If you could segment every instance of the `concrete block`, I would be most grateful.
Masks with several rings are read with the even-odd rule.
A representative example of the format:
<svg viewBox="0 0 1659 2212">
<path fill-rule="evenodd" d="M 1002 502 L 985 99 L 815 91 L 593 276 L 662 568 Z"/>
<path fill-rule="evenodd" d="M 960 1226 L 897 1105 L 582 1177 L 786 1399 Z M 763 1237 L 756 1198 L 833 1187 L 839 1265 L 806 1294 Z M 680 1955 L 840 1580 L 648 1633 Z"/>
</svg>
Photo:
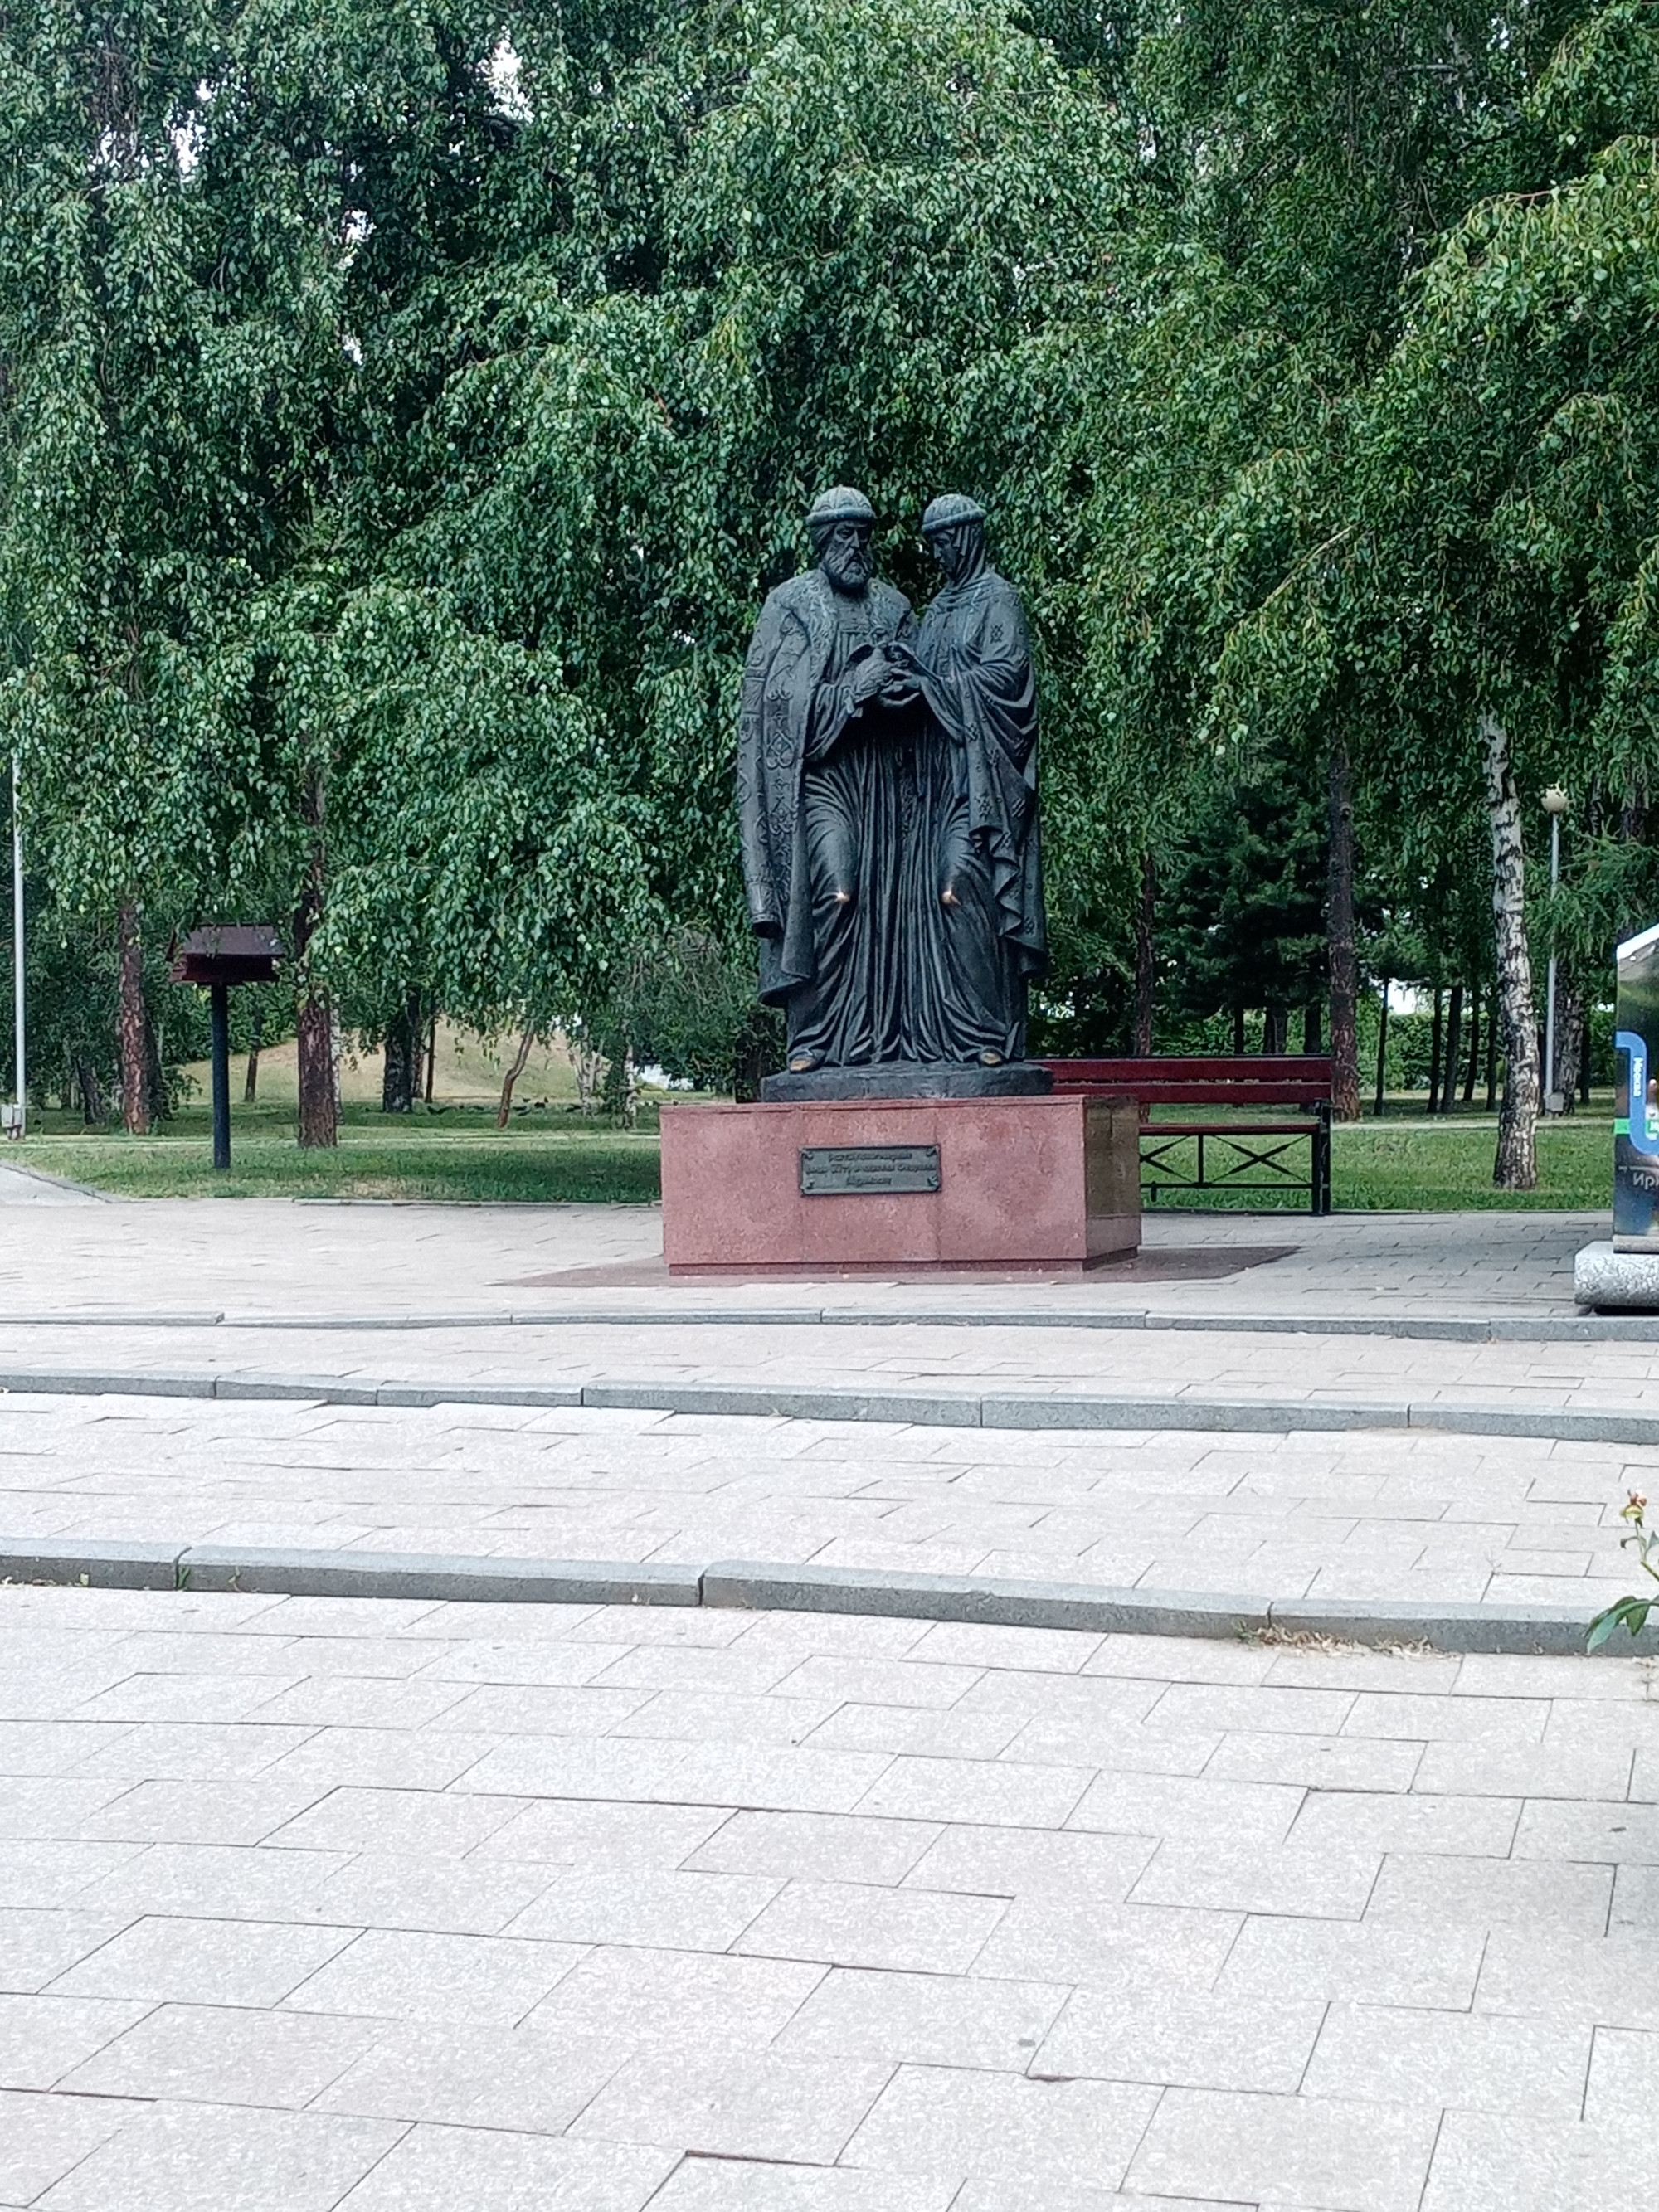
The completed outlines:
<svg viewBox="0 0 1659 2212">
<path fill-rule="evenodd" d="M 512 1405 L 548 1408 L 579 1407 L 584 1401 L 580 1386 L 544 1384 L 470 1384 L 460 1382 L 422 1384 L 398 1382 L 377 1385 L 374 1402 L 380 1406 L 422 1408 L 442 1404 L 472 1405 Z"/>
<path fill-rule="evenodd" d="M 177 1582 L 177 1563 L 184 1547 L 161 1543 L 123 1542 L 100 1540 L 44 1539 L 9 1541 L 0 1537 L 0 1581 L 43 1583 L 109 1589 L 174 1589 Z"/>
<path fill-rule="evenodd" d="M 686 1308 L 679 1306 L 644 1309 L 590 1308 L 515 1312 L 505 1317 L 512 1325 L 526 1327 L 606 1326 L 815 1326 L 842 1319 L 842 1312 L 814 1307 L 777 1308 L 753 1305 L 746 1306 Z M 914 1320 L 916 1316 L 892 1315 L 887 1318 Z"/>
<path fill-rule="evenodd" d="M 857 1613 L 1101 1632 L 1174 1633 L 1197 1636 L 1235 1636 L 1243 1629 L 1267 1626 L 1267 1601 L 1258 1597 L 1138 1592 L 1070 1584 L 733 1562 L 708 1566 L 701 1579 L 705 1606 Z"/>
<path fill-rule="evenodd" d="M 592 1383 L 583 1387 L 580 1401 L 584 1406 L 626 1410 L 654 1410 L 680 1413 L 892 1423 L 902 1425 L 979 1426 L 980 1401 L 976 1395 L 868 1392 L 829 1389 L 683 1384 Z"/>
<path fill-rule="evenodd" d="M 1115 1429 L 1283 1433 L 1293 1431 L 1345 1431 L 1407 1426 L 1407 1407 L 1398 1403 L 1339 1404 L 1255 1399 L 1204 1399 L 1175 1395 L 1153 1399 L 1070 1395 L 1057 1392 L 1043 1396 L 985 1396 L 981 1402 L 981 1425 L 988 1428 L 1107 1430 Z"/>
<path fill-rule="evenodd" d="M 220 1400 L 317 1402 L 352 1405 L 374 1405 L 379 1384 L 329 1376 L 267 1376 L 226 1373 L 214 1376 L 212 1395 Z"/>
<path fill-rule="evenodd" d="M 1360 1600 L 1313 1599 L 1273 1604 L 1272 1627 L 1285 1632 L 1329 1637 L 1366 1644 L 1421 1642 L 1447 1652 L 1583 1656 L 1588 1626 L 1600 1607 L 1527 1607 Z M 1603 1650 L 1626 1656 L 1659 1651 L 1659 1629 L 1651 1626 L 1632 1643 L 1623 1632 Z"/>
<path fill-rule="evenodd" d="M 1610 1239 L 1590 1243 L 1576 1254 L 1574 1270 L 1574 1298 L 1578 1306 L 1594 1311 L 1627 1310 L 1659 1313 L 1659 1253 L 1619 1252 Z"/>
<path fill-rule="evenodd" d="M 195 1398 L 210 1398 L 215 1394 L 211 1375 L 190 1376 L 149 1372 L 15 1368 L 0 1370 L 0 1392 L 84 1395 L 109 1395 Z"/>
<path fill-rule="evenodd" d="M 1510 1436 L 1584 1443 L 1659 1443 L 1659 1414 L 1613 1409 L 1593 1412 L 1574 1408 L 1467 1405 L 1431 1401 L 1413 1401 L 1407 1409 L 1410 1428 L 1486 1436 Z"/>
<path fill-rule="evenodd" d="M 554 1562 L 489 1558 L 196 1546 L 182 1553 L 179 1570 L 191 1589 L 303 1595 L 426 1598 L 436 1601 L 542 1603 L 697 1605 L 700 1578 L 696 1566 Z"/>
<path fill-rule="evenodd" d="M 357 1315 L 340 1312 L 309 1313 L 238 1313 L 230 1318 L 229 1325 L 234 1328 L 309 1331 L 383 1332 L 505 1325 L 511 1318 L 507 1313 L 482 1311 L 454 1312 L 424 1310 L 416 1312 Z"/>
<path fill-rule="evenodd" d="M 1011 1310 L 959 1310 L 952 1311 L 883 1309 L 840 1308 L 825 1310 L 820 1317 L 824 1323 L 848 1325 L 916 1325 L 991 1328 L 1093 1328 L 1109 1330 L 1139 1329 L 1153 1324 L 1144 1311 L 1131 1310 L 1066 1310 L 1027 1307 Z"/>
</svg>

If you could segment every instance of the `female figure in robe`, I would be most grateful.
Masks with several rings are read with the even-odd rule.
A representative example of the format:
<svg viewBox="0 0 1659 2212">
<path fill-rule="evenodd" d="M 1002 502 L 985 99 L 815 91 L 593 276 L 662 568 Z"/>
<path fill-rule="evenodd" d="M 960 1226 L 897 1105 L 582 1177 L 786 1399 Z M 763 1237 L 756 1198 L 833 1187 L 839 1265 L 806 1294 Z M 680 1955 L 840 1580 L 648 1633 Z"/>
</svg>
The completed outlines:
<svg viewBox="0 0 1659 2212">
<path fill-rule="evenodd" d="M 935 726 L 917 757 L 918 817 L 908 854 L 907 1056 L 920 1060 L 996 1065 L 1025 1057 L 1028 983 L 1048 965 L 1037 825 L 1036 686 L 1024 613 L 1012 586 L 986 563 L 983 511 L 972 499 L 949 495 L 931 503 L 923 518 L 922 532 L 945 574 L 945 586 L 927 611 L 913 653 L 915 673 Z"/>
</svg>

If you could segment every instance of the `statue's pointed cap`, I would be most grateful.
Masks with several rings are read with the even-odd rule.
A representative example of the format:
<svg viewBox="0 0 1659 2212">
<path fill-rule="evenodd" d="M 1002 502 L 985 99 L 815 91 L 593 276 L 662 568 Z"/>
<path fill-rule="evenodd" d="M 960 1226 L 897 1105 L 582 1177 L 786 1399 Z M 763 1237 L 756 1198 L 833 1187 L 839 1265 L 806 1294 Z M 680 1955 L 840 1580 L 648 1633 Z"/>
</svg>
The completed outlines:
<svg viewBox="0 0 1659 2212">
<path fill-rule="evenodd" d="M 928 536 L 962 523 L 985 520 L 985 509 L 972 498 L 962 494 L 947 494 L 934 499 L 925 510 L 921 526 L 923 536 Z"/>
<path fill-rule="evenodd" d="M 855 488 L 843 485 L 835 487 L 820 494 L 809 510 L 806 519 L 809 527 L 831 524 L 847 520 L 854 520 L 875 523 L 874 510 L 866 497 Z"/>
</svg>

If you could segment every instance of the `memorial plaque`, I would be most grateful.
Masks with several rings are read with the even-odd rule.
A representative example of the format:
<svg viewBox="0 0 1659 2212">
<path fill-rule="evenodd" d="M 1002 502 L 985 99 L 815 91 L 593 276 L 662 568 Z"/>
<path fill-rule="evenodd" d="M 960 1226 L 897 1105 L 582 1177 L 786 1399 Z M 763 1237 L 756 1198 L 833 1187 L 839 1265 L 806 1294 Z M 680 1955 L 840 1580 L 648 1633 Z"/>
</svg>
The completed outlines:
<svg viewBox="0 0 1659 2212">
<path fill-rule="evenodd" d="M 940 1190 L 939 1147 L 931 1144 L 862 1146 L 803 1146 L 799 1154 L 799 1188 L 803 1195 L 932 1194 Z"/>
</svg>

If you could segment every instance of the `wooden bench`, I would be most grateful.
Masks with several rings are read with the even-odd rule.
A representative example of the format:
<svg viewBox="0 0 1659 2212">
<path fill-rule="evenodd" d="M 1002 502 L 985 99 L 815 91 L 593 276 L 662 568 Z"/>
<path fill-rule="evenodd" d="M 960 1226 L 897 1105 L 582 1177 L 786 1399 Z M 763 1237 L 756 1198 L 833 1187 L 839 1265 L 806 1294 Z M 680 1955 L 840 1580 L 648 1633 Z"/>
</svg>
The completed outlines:
<svg viewBox="0 0 1659 2212">
<path fill-rule="evenodd" d="M 1313 1215 L 1331 1211 L 1330 1149 L 1332 1060 L 1312 1054 L 1042 1060 L 1058 1092 L 1133 1099 L 1140 1116 L 1143 1188 L 1154 1203 L 1164 1192 L 1307 1190 Z M 1222 1107 L 1254 1113 L 1268 1107 L 1295 1108 L 1304 1119 L 1149 1119 L 1153 1106 L 1187 1108 Z M 1295 1175 L 1291 1156 L 1304 1139 L 1310 1145 L 1307 1176 Z M 1196 1140 L 1195 1172 L 1188 1173 L 1179 1151 L 1188 1140 Z"/>
</svg>

